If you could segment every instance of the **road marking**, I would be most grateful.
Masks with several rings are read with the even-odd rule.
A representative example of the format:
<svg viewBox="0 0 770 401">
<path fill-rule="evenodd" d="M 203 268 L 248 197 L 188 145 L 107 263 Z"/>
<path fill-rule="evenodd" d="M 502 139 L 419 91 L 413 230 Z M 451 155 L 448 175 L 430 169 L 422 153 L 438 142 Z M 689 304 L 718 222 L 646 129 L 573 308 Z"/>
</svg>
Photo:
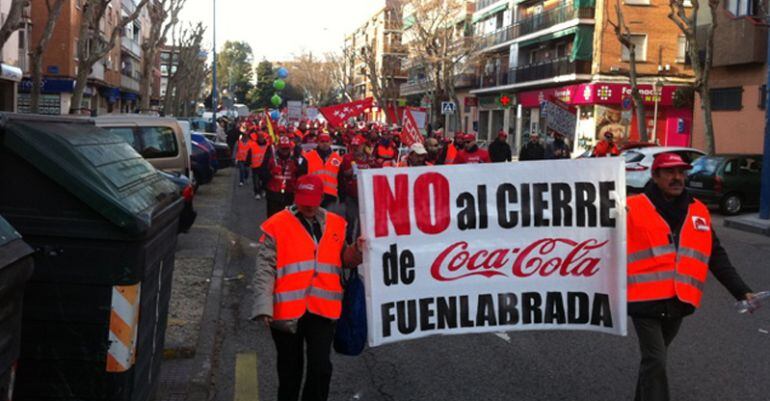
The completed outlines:
<svg viewBox="0 0 770 401">
<path fill-rule="evenodd" d="M 239 353 L 236 355 L 234 401 L 259 401 L 258 386 L 257 363 L 257 353 Z"/>
<path fill-rule="evenodd" d="M 494 333 L 496 336 L 504 340 L 509 343 L 511 342 L 511 338 L 510 337 L 507 333 L 503 332 L 498 332 Z"/>
</svg>

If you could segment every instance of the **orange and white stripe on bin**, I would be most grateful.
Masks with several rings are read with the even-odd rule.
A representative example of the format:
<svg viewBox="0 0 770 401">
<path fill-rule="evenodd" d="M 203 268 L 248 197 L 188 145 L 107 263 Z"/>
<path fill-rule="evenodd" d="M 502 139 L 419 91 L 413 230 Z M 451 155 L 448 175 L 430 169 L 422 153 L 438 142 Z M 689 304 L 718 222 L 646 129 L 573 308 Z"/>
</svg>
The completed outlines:
<svg viewBox="0 0 770 401">
<path fill-rule="evenodd" d="M 113 286 L 112 292 L 111 311 L 109 330 L 109 346 L 107 358 L 106 371 L 116 373 L 124 372 L 131 368 L 135 362 L 136 344 L 139 313 L 141 284 L 137 283 L 133 285 L 121 286 Z"/>
</svg>

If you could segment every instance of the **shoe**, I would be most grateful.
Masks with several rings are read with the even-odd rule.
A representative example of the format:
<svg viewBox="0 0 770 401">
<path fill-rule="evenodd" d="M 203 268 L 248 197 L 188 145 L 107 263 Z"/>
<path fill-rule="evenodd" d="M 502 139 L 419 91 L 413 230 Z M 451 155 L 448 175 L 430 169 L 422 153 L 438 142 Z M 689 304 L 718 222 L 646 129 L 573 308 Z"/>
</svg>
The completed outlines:
<svg viewBox="0 0 770 401">
<path fill-rule="evenodd" d="M 260 194 L 256 194 L 255 197 L 256 200 L 260 200 L 261 198 Z"/>
<path fill-rule="evenodd" d="M 242 182 L 241 182 L 239 183 L 239 187 L 241 187 L 245 184 Z"/>
</svg>

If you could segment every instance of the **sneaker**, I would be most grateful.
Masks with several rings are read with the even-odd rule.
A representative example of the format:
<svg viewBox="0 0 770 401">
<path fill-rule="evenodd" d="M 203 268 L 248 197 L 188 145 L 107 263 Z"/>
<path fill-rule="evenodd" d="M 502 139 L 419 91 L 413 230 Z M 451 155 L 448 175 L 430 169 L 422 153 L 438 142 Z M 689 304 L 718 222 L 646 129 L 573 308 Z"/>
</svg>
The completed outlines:
<svg viewBox="0 0 770 401">
<path fill-rule="evenodd" d="M 260 200 L 261 198 L 260 194 L 256 194 L 255 197 L 256 200 Z"/>
<path fill-rule="evenodd" d="M 241 182 L 239 183 L 239 187 L 241 187 L 245 184 L 242 182 Z"/>
</svg>

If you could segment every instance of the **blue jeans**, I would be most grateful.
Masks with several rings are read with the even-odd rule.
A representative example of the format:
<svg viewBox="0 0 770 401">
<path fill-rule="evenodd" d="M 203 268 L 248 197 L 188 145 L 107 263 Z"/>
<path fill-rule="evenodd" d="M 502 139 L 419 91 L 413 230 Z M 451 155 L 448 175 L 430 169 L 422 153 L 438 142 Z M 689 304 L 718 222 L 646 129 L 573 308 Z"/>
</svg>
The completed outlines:
<svg viewBox="0 0 770 401">
<path fill-rule="evenodd" d="M 240 183 L 244 183 L 244 182 L 248 181 L 249 175 L 250 166 L 245 162 L 238 161 Z"/>
</svg>

